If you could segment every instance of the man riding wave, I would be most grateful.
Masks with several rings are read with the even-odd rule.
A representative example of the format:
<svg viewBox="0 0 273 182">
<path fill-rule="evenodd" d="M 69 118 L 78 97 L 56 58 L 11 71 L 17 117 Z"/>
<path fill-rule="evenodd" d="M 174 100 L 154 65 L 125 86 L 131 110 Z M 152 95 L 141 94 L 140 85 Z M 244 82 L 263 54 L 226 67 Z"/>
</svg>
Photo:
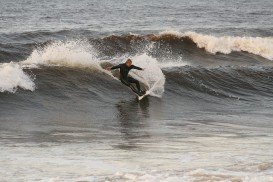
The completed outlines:
<svg viewBox="0 0 273 182">
<path fill-rule="evenodd" d="M 142 95 L 146 93 L 142 91 L 141 92 L 139 81 L 129 76 L 128 77 L 129 72 L 131 69 L 144 70 L 143 68 L 138 67 L 134 65 L 132 65 L 132 61 L 131 59 L 127 59 L 126 62 L 110 68 L 107 69 L 109 70 L 120 69 L 120 81 L 125 85 L 129 87 L 135 92 L 139 95 Z M 137 88 L 137 91 L 133 86 L 132 88 L 131 84 L 135 84 Z"/>
</svg>

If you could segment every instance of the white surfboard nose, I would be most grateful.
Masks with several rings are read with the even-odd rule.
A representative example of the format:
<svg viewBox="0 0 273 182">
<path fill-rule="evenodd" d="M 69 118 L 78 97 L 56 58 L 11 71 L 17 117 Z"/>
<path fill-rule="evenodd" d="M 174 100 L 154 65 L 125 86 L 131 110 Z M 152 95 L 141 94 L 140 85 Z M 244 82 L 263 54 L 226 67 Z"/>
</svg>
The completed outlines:
<svg viewBox="0 0 273 182">
<path fill-rule="evenodd" d="M 150 91 L 145 91 L 147 92 L 143 95 L 138 97 L 139 100 L 141 100 L 145 97 L 150 94 Z"/>
</svg>

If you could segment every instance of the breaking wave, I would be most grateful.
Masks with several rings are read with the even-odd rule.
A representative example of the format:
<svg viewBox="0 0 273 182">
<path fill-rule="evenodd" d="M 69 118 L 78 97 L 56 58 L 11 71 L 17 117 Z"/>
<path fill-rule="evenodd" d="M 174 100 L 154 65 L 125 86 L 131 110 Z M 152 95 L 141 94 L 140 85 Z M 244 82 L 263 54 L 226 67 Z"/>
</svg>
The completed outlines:
<svg viewBox="0 0 273 182">
<path fill-rule="evenodd" d="M 118 43 L 122 42 L 131 44 L 137 42 L 141 42 L 145 41 L 152 42 L 161 42 L 162 44 L 167 43 L 173 45 L 181 44 L 183 47 L 188 46 L 193 43 L 199 48 L 205 49 L 208 52 L 213 54 L 218 53 L 229 54 L 234 51 L 238 52 L 243 51 L 263 57 L 270 60 L 273 60 L 273 37 L 257 37 L 221 36 L 219 37 L 211 35 L 206 35 L 199 33 L 189 31 L 183 33 L 175 31 L 163 31 L 158 34 L 140 35 L 133 35 L 117 36 L 113 35 L 105 38 L 104 39 L 111 42 Z M 178 49 L 174 51 L 179 51 Z"/>
<path fill-rule="evenodd" d="M 61 68 L 66 68 L 77 70 L 77 74 L 72 76 L 80 80 L 86 74 L 95 79 L 97 75 L 101 75 L 119 87 L 117 80 L 112 74 L 104 69 L 106 65 L 114 65 L 122 62 L 129 57 L 133 59 L 133 64 L 144 68 L 145 71 L 132 70 L 131 75 L 142 82 L 151 92 L 151 96 L 160 97 L 163 95 L 165 89 L 165 79 L 167 79 L 168 89 L 183 92 L 191 91 L 193 96 L 201 93 L 223 98 L 232 98 L 239 99 L 257 94 L 265 96 L 271 95 L 270 89 L 273 75 L 272 65 L 263 63 L 267 61 L 272 62 L 273 56 L 273 41 L 271 37 L 235 37 L 229 36 L 219 37 L 201 34 L 194 32 L 187 32 L 183 33 L 171 31 L 166 31 L 158 34 L 138 35 L 114 35 L 103 37 L 88 38 L 75 41 L 49 41 L 35 47 L 26 59 L 18 62 L 2 63 L 0 69 L 1 78 L 7 78 L 0 81 L 0 86 L 1 92 L 10 92 L 14 93 L 19 88 L 32 91 L 36 89 L 35 83 L 40 83 L 39 79 L 34 80 L 35 75 L 39 74 L 39 69 L 49 71 L 52 67 L 55 70 L 48 74 L 56 74 L 56 69 Z M 242 51 L 261 56 L 263 62 L 259 62 L 258 58 L 243 54 L 234 56 L 219 57 L 216 53 L 229 54 L 235 51 L 239 52 Z M 36 69 L 34 75 L 30 74 L 32 69 Z M 241 61 L 242 65 L 234 64 Z M 203 53 L 209 51 L 209 55 Z M 220 63 L 225 61 L 225 65 Z"/>
</svg>

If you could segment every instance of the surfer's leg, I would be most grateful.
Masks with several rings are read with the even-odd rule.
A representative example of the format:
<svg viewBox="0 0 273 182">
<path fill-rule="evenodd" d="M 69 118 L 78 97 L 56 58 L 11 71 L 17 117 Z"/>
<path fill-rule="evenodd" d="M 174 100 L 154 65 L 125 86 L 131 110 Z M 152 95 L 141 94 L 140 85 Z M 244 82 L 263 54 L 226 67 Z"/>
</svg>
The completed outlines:
<svg viewBox="0 0 273 182">
<path fill-rule="evenodd" d="M 129 79 L 120 79 L 121 82 L 125 85 L 131 88 L 133 92 L 134 92 L 139 95 L 142 94 L 127 80 Z"/>
<path fill-rule="evenodd" d="M 137 85 L 136 86 L 138 90 L 138 92 L 141 92 L 139 81 L 131 77 L 128 77 L 128 81 L 129 83 L 133 83 Z"/>
<path fill-rule="evenodd" d="M 130 87 L 130 83 L 126 80 L 124 79 L 120 79 L 121 82 L 125 85 L 129 87 Z"/>
</svg>

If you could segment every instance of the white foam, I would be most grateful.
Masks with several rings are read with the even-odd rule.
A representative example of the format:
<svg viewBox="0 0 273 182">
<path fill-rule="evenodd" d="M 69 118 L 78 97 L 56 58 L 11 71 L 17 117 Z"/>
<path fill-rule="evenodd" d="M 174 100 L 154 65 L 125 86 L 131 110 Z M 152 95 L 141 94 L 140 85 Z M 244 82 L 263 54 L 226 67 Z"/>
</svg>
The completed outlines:
<svg viewBox="0 0 273 182">
<path fill-rule="evenodd" d="M 97 60 L 95 52 L 91 46 L 83 41 L 71 41 L 65 42 L 57 41 L 41 49 L 35 49 L 31 54 L 28 59 L 22 62 L 22 63 L 29 66 L 38 65 L 64 66 L 71 67 L 87 67 L 97 69 L 101 69 Z"/>
<path fill-rule="evenodd" d="M 218 37 L 210 35 L 206 35 L 194 32 L 191 32 L 191 31 L 183 33 L 175 31 L 165 31 L 158 34 L 160 35 L 171 34 L 178 37 L 188 37 L 194 41 L 192 42 L 195 42 L 199 48 L 203 48 L 207 51 L 213 54 L 218 53 L 228 54 L 232 52 L 233 51 L 243 51 L 257 55 L 261 56 L 270 60 L 273 60 L 273 37 L 248 37 L 230 36 L 226 36 Z"/>
<path fill-rule="evenodd" d="M 187 179 L 187 181 L 209 181 L 213 180 L 222 181 L 240 181 L 247 182 L 252 181 L 250 182 L 268 181 L 268 182 L 273 180 L 272 174 L 271 172 L 265 173 L 263 173 L 255 171 L 237 171 L 221 169 L 216 170 L 200 169 L 196 169 L 191 171 L 190 171 L 183 174 L 184 179 Z"/>
<path fill-rule="evenodd" d="M 11 62 L 12 63 L 8 63 L 0 64 L 0 92 L 6 92 L 4 91 L 15 93 L 18 87 L 19 87 L 26 90 L 34 91 L 35 89 L 35 85 L 31 77 L 26 73 L 25 73 L 19 65 Z"/>
</svg>

